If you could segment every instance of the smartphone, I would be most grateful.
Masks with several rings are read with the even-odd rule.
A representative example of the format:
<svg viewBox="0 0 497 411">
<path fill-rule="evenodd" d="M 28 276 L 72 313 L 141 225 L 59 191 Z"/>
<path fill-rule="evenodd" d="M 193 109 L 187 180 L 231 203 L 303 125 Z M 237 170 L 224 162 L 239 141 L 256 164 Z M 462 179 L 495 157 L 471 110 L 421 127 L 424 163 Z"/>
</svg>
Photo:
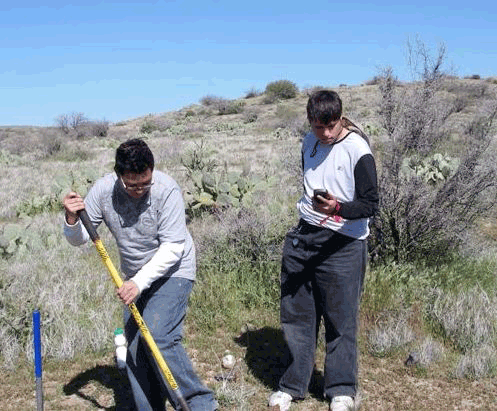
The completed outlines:
<svg viewBox="0 0 497 411">
<path fill-rule="evenodd" d="M 328 194 L 326 190 L 322 189 L 317 189 L 315 190 L 314 191 L 314 198 L 317 202 L 322 203 L 322 199 L 321 201 L 317 196 L 322 196 L 320 197 L 327 198 L 328 196 Z"/>
</svg>

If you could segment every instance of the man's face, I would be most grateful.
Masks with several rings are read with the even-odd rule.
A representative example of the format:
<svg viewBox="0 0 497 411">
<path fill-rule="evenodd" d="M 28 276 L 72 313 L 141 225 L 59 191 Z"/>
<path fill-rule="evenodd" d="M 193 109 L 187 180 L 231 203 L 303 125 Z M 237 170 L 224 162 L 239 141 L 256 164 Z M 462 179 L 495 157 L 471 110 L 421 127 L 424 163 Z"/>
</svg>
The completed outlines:
<svg viewBox="0 0 497 411">
<path fill-rule="evenodd" d="M 316 137 L 324 144 L 330 144 L 335 142 L 341 133 L 343 129 L 340 119 L 339 120 L 333 121 L 326 125 L 322 123 L 318 120 L 312 122 L 311 125 L 313 131 Z"/>
<path fill-rule="evenodd" d="M 152 170 L 149 167 L 145 172 L 141 173 L 137 173 L 127 172 L 120 177 L 121 183 L 123 187 L 129 196 L 133 198 L 140 198 L 146 194 L 150 189 L 153 184 Z"/>
</svg>

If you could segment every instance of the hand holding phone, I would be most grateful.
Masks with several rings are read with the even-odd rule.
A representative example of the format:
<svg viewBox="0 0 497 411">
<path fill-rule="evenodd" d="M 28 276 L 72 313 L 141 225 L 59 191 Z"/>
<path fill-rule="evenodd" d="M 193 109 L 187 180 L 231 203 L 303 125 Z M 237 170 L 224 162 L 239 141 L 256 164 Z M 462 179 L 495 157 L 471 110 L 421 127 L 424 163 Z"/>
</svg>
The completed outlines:
<svg viewBox="0 0 497 411">
<path fill-rule="evenodd" d="M 315 190 L 314 191 L 314 200 L 319 203 L 323 203 L 323 201 L 318 197 L 321 197 L 327 199 L 328 199 L 328 194 L 326 190 L 322 189 L 317 189 Z"/>
</svg>

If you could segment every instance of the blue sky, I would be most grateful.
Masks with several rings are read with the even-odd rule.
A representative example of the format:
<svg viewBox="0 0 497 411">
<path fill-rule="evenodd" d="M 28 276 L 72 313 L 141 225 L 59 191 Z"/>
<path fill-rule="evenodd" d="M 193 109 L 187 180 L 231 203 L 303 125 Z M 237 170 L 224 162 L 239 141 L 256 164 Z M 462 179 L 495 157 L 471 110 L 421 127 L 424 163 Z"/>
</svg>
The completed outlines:
<svg viewBox="0 0 497 411">
<path fill-rule="evenodd" d="M 263 90 L 268 82 L 283 79 L 291 80 L 301 87 L 313 86 L 358 85 L 373 77 L 381 67 L 392 66 L 399 79 L 410 80 L 406 57 L 406 41 L 418 37 L 435 52 L 441 42 L 446 44 L 448 67 L 453 66 L 455 74 L 462 76 L 478 74 L 483 77 L 497 76 L 497 3 L 478 3 L 474 9 L 471 2 L 441 0 L 434 2 L 419 0 L 412 6 L 401 6 L 379 1 L 374 5 L 366 1 L 347 2 L 276 0 L 241 2 L 235 0 L 149 1 L 19 1 L 0 2 L 0 125 L 53 125 L 56 115 L 81 111 L 90 119 L 116 122 L 148 114 L 170 111 L 198 102 L 203 96 L 212 95 L 228 98 L 242 97 L 251 88 Z"/>
</svg>

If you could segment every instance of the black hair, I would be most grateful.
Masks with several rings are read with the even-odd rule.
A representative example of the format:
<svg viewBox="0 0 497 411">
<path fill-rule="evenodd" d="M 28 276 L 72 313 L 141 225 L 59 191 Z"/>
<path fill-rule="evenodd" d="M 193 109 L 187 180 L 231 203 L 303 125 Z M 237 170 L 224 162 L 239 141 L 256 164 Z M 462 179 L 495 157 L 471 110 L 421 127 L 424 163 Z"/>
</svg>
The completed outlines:
<svg viewBox="0 0 497 411">
<path fill-rule="evenodd" d="M 338 94 L 334 91 L 328 90 L 319 90 L 310 95 L 307 105 L 307 114 L 308 120 L 311 124 L 316 121 L 318 121 L 323 124 L 327 125 L 335 121 L 341 120 L 343 127 L 358 134 L 369 144 L 369 138 L 362 130 L 346 117 L 342 117 L 342 101 Z"/>
<path fill-rule="evenodd" d="M 328 90 L 320 90 L 313 93 L 309 98 L 307 105 L 307 116 L 310 123 L 318 121 L 327 126 L 331 122 L 339 120 L 342 114 L 342 102 L 339 96 L 336 92 Z"/>
<path fill-rule="evenodd" d="M 121 144 L 116 151 L 114 171 L 120 176 L 128 172 L 133 173 L 140 174 L 144 172 L 148 169 L 154 170 L 154 157 L 149 147 L 143 140 L 135 138 L 136 139 L 131 139 Z"/>
</svg>

